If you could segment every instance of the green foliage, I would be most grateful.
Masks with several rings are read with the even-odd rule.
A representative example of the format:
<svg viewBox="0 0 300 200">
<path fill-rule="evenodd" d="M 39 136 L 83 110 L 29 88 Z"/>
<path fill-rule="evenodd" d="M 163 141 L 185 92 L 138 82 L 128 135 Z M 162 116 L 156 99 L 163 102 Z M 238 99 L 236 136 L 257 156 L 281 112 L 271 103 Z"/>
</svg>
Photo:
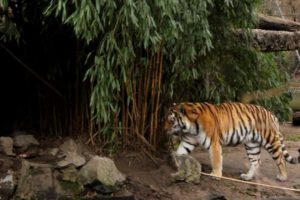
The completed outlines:
<svg viewBox="0 0 300 200">
<path fill-rule="evenodd" d="M 211 42 L 214 48 L 208 55 L 200 55 L 195 62 L 189 65 L 189 68 L 180 66 L 171 73 L 172 80 L 172 84 L 166 86 L 166 91 L 171 91 L 177 101 L 207 101 L 216 103 L 220 103 L 226 101 L 240 101 L 240 99 L 246 92 L 261 91 L 281 87 L 288 81 L 288 63 L 285 62 L 286 58 L 285 53 L 261 53 L 256 51 L 250 47 L 251 35 L 249 31 L 247 40 L 243 43 L 235 37 L 234 30 L 237 28 L 244 28 L 245 31 L 256 23 L 254 2 L 246 2 L 230 4 L 230 10 L 227 5 L 220 2 L 214 4 L 210 9 L 208 18 L 210 26 L 210 31 L 213 37 Z M 270 99 L 263 99 L 251 103 L 259 104 L 268 108 L 274 112 L 281 120 L 287 120 L 290 115 L 289 101 L 292 99 L 287 93 Z M 246 12 L 248 17 L 244 17 Z M 171 88 L 176 88 L 174 92 Z"/>
<path fill-rule="evenodd" d="M 250 47 L 251 39 L 250 30 L 245 41 L 240 41 L 235 34 L 235 29 L 249 30 L 256 22 L 255 12 L 258 0 L 201 0 L 126 0 L 122 1 L 106 0 L 52 0 L 43 12 L 49 19 L 58 18 L 68 27 L 72 28 L 78 39 L 85 42 L 85 48 L 89 52 L 86 56 L 86 63 L 89 67 L 84 78 L 91 82 L 92 92 L 90 102 L 93 118 L 97 125 L 102 140 L 112 148 L 128 139 L 132 144 L 138 140 L 151 145 L 157 144 L 156 135 L 159 135 L 158 125 L 165 111 L 172 102 L 187 101 L 207 101 L 218 103 L 225 101 L 239 101 L 243 93 L 259 90 L 264 90 L 279 87 L 287 81 L 286 68 L 283 62 L 284 55 L 258 53 Z M 289 96 L 284 96 L 256 102 L 270 108 L 281 117 L 285 119 L 288 107 Z M 53 31 L 50 27 L 44 26 L 44 31 Z M 40 6 L 45 5 L 45 1 L 41 1 Z M 5 34 L 10 33 L 6 29 Z"/>
<path fill-rule="evenodd" d="M 60 0 L 47 9 L 48 14 L 55 11 L 55 16 L 61 16 L 63 22 L 69 24 L 74 27 L 74 31 L 78 38 L 84 39 L 88 44 L 93 40 L 93 45 L 97 46 L 96 50 L 91 52 L 89 57 L 92 59 L 87 63 L 92 63 L 92 67 L 87 71 L 86 76 L 93 84 L 93 92 L 91 98 L 91 105 L 93 109 L 93 114 L 97 122 L 104 125 L 104 130 L 108 131 L 113 126 L 111 123 L 115 114 L 120 112 L 120 101 L 125 101 L 127 105 L 132 104 L 133 92 L 132 84 L 135 79 L 142 76 L 146 71 L 145 67 L 151 56 L 158 52 L 164 43 L 163 51 L 167 61 L 171 64 L 170 68 L 174 72 L 176 67 L 182 66 L 192 62 L 198 54 L 204 55 L 212 46 L 210 40 L 211 36 L 207 19 L 208 13 L 207 8 L 211 1 L 179 1 L 136 1 L 130 0 L 118 2 L 112 0 L 96 1 L 68 1 Z M 120 99 L 120 95 L 121 87 L 126 87 L 127 99 Z M 138 70 L 133 69 L 138 64 Z"/>
<path fill-rule="evenodd" d="M 260 63 L 259 64 L 259 76 L 255 74 L 257 78 L 253 78 L 254 82 L 252 83 L 256 83 L 256 87 L 260 86 L 257 90 L 262 90 L 260 91 L 267 90 L 273 88 L 279 88 L 283 86 L 289 80 L 288 71 L 288 65 L 285 53 L 280 52 L 280 53 L 258 53 Z M 269 99 L 262 99 L 254 102 L 261 105 L 273 111 L 276 115 L 281 121 L 288 120 L 291 118 L 291 109 L 289 105 L 291 98 L 291 94 L 285 92 L 279 96 L 275 96 Z"/>
<path fill-rule="evenodd" d="M 20 34 L 15 24 L 12 19 L 12 11 L 8 6 L 8 1 L 6 0 L 0 0 L 0 41 L 4 42 L 8 42 L 9 41 L 14 40 L 18 41 L 20 37 Z"/>
</svg>

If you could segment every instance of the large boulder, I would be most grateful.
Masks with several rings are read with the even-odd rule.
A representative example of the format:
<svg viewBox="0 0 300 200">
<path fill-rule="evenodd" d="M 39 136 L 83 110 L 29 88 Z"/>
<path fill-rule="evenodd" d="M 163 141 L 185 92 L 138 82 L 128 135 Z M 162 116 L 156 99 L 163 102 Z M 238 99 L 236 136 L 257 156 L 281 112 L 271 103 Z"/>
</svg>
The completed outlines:
<svg viewBox="0 0 300 200">
<path fill-rule="evenodd" d="M 82 154 L 82 152 L 79 146 L 79 145 L 76 144 L 73 139 L 70 139 L 61 144 L 59 148 L 59 152 L 56 155 L 60 160 L 57 164 L 58 167 L 66 167 L 70 165 L 75 165 L 73 166 L 79 167 L 85 164 L 86 163 L 86 159 L 85 158 Z"/>
<path fill-rule="evenodd" d="M 72 199 L 82 191 L 83 186 L 77 183 L 72 183 L 68 181 L 60 180 L 54 166 L 50 164 L 36 163 L 23 160 L 22 163 L 22 167 L 19 174 L 19 179 L 17 189 L 15 193 L 15 198 L 18 199 Z"/>
<path fill-rule="evenodd" d="M 37 156 L 39 152 L 39 146 L 40 144 L 38 140 L 32 135 L 28 135 L 24 134 L 25 135 L 19 134 L 21 135 L 17 134 L 14 138 L 14 149 L 18 156 L 26 158 L 33 157 Z"/>
<path fill-rule="evenodd" d="M 19 177 L 18 186 L 16 192 L 15 197 L 21 199 L 47 199 L 56 198 L 56 196 L 53 185 L 53 175 L 52 170 L 48 165 L 44 164 L 37 164 L 29 162 L 23 159 L 22 163 L 22 167 L 19 173 Z"/>
<path fill-rule="evenodd" d="M 104 157 L 94 156 L 89 162 L 80 169 L 79 176 L 79 181 L 85 185 L 88 185 L 93 187 L 98 191 L 102 193 L 110 193 L 114 192 L 118 190 L 120 185 L 124 182 L 126 177 L 119 171 L 115 165 L 115 163 L 111 159 Z"/>
<path fill-rule="evenodd" d="M 14 138 L 14 146 L 20 148 L 26 148 L 31 145 L 39 145 L 39 143 L 37 139 L 32 135 L 16 135 Z"/>
</svg>

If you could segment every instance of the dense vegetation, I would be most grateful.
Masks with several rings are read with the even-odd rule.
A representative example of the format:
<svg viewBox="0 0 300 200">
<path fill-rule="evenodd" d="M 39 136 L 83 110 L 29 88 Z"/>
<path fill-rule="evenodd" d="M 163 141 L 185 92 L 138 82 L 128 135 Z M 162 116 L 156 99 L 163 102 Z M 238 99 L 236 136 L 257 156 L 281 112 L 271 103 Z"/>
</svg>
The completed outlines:
<svg viewBox="0 0 300 200">
<path fill-rule="evenodd" d="M 53 55 L 56 48 L 63 44 L 50 45 L 53 38 L 51 32 L 61 29 L 68 33 L 62 37 L 68 39 L 68 47 L 62 47 L 68 51 L 73 52 L 75 47 L 76 52 L 69 57 L 76 60 L 73 68 L 67 58 L 60 59 L 58 63 L 53 63 L 53 71 L 59 71 L 64 65 L 68 65 L 67 71 L 76 71 L 80 68 L 79 72 L 76 77 L 86 80 L 85 87 L 91 87 L 91 94 L 88 92 L 81 96 L 77 93 L 71 97 L 77 100 L 75 105 L 87 103 L 79 98 L 90 97 L 91 117 L 86 106 L 70 107 L 74 111 L 70 121 L 75 118 L 88 126 L 82 126 L 81 132 L 90 133 L 90 142 L 96 138 L 112 150 L 118 147 L 130 147 L 141 148 L 137 144 L 142 144 L 149 149 L 156 150 L 162 138 L 161 124 L 165 111 L 172 102 L 187 101 L 207 101 L 215 103 L 226 101 L 239 101 L 242 95 L 247 92 L 278 87 L 288 80 L 286 64 L 284 62 L 284 53 L 275 53 L 264 54 L 253 50 L 250 45 L 251 37 L 250 32 L 246 41 L 240 41 L 233 32 L 237 29 L 249 30 L 255 23 L 255 9 L 259 5 L 257 1 L 249 0 L 242 1 L 238 0 L 204 0 L 200 1 L 194 0 L 189 1 L 177 0 L 127 0 L 123 1 L 105 0 L 98 1 L 88 0 L 55 0 L 53 1 L 40 1 L 31 5 L 22 0 L 22 9 L 18 14 L 18 18 L 3 14 L 0 30 L 3 43 L 16 38 L 21 43 L 25 41 L 24 36 L 29 27 L 33 26 L 37 33 L 41 33 L 48 45 L 45 53 Z M 273 110 L 282 119 L 286 118 L 289 113 L 288 102 L 290 98 L 286 95 L 269 99 L 264 99 L 257 102 Z M 55 73 L 50 74 L 48 69 L 49 81 L 56 79 Z M 4 10 L 8 5 L 2 0 L 1 5 Z M 74 116 L 79 112 L 84 112 L 79 119 Z M 63 118 L 55 115 L 58 121 Z"/>
</svg>

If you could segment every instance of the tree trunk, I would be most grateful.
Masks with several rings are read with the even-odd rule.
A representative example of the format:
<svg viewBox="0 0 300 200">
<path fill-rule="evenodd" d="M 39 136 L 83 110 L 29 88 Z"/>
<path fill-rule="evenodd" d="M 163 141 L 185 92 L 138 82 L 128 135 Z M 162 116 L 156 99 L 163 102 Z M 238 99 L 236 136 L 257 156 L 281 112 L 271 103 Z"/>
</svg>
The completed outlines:
<svg viewBox="0 0 300 200">
<path fill-rule="evenodd" d="M 300 49 L 300 31 L 296 32 L 280 31 L 275 31 L 256 29 L 252 29 L 252 33 L 254 37 L 254 40 L 253 47 L 260 51 L 266 52 L 283 51 L 289 51 L 293 50 Z M 237 33 L 241 40 L 242 41 L 246 40 L 245 32 L 241 30 L 238 30 Z"/>
<path fill-rule="evenodd" d="M 298 32 L 277 31 L 267 31 L 265 30 L 253 29 L 252 32 L 254 35 L 254 44 L 253 46 L 261 51 L 288 51 L 293 50 L 300 49 L 300 31 Z"/>
<path fill-rule="evenodd" d="M 300 31 L 300 23 L 289 20 L 284 19 L 276 17 L 268 16 L 260 14 L 259 15 L 259 21 L 258 28 L 261 29 L 268 30 L 272 30 L 291 31 Z"/>
</svg>

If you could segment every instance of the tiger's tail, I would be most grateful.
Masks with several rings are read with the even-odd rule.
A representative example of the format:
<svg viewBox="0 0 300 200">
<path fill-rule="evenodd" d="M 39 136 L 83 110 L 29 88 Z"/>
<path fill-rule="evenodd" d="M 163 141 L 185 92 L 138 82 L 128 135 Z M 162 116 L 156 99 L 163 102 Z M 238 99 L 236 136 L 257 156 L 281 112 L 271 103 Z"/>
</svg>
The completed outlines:
<svg viewBox="0 0 300 200">
<path fill-rule="evenodd" d="M 296 164 L 300 163 L 300 149 L 298 149 L 299 154 L 298 157 L 292 157 L 288 152 L 285 147 L 285 146 L 281 140 L 282 151 L 285 159 L 285 160 L 291 164 Z"/>
</svg>

